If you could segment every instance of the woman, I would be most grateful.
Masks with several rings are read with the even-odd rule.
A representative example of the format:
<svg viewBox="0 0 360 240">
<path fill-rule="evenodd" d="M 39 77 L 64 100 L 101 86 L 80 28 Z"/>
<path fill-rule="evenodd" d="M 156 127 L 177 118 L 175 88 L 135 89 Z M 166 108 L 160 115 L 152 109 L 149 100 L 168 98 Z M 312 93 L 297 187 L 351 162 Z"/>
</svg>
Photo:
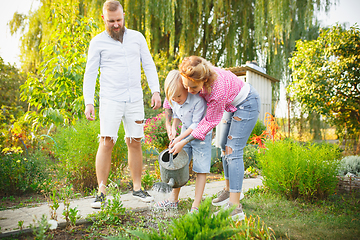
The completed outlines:
<svg viewBox="0 0 360 240">
<path fill-rule="evenodd" d="M 172 149 L 169 151 L 175 153 L 179 153 L 185 144 L 195 139 L 203 140 L 208 132 L 218 125 L 221 120 L 222 127 L 220 144 L 222 152 L 222 159 L 226 185 L 225 189 L 218 193 L 216 198 L 212 201 L 214 205 L 221 205 L 226 204 L 224 208 L 236 207 L 229 215 L 234 219 L 243 219 L 244 215 L 240 201 L 244 173 L 243 150 L 250 135 L 256 123 L 260 109 L 260 98 L 258 93 L 251 85 L 244 82 L 231 72 L 212 66 L 209 62 L 202 58 L 197 56 L 192 56 L 184 59 L 179 66 L 179 70 L 182 77 L 182 83 L 189 93 L 194 94 L 198 93 L 207 101 L 207 108 L 206 115 L 188 137 L 177 143 L 169 145 Z"/>
</svg>

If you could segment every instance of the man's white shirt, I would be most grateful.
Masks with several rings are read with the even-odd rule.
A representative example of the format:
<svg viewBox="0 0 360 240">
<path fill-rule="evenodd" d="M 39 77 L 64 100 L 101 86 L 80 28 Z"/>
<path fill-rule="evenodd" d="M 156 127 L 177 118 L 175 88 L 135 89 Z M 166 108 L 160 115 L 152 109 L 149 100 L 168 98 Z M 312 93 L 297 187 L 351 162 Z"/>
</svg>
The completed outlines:
<svg viewBox="0 0 360 240">
<path fill-rule="evenodd" d="M 143 93 L 141 83 L 141 63 L 143 68 L 150 88 L 152 93 L 156 92 L 160 92 L 159 82 L 156 67 L 150 53 L 144 36 L 139 32 L 134 30 L 126 29 L 123 38 L 123 43 L 117 41 L 110 37 L 106 30 L 94 37 L 91 41 L 89 46 L 87 62 L 84 77 L 83 91 L 84 95 L 85 105 L 90 104 L 94 104 L 94 99 L 95 87 L 99 66 L 100 68 L 100 98 L 106 98 L 115 101 L 122 101 L 135 102 L 143 98 Z"/>
</svg>

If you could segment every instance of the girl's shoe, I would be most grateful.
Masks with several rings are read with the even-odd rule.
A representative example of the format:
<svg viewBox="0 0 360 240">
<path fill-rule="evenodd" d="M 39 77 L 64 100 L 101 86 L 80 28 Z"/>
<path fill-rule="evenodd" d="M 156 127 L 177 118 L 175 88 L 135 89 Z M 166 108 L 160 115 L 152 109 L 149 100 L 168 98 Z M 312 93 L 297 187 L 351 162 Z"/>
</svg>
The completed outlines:
<svg viewBox="0 0 360 240">
<path fill-rule="evenodd" d="M 161 210 L 172 209 L 177 209 L 178 207 L 178 205 L 179 201 L 173 202 L 168 201 L 170 200 L 164 200 L 159 202 L 158 202 L 154 204 L 154 208 Z"/>
<path fill-rule="evenodd" d="M 192 207 L 189 213 L 191 214 L 198 213 L 198 211 L 199 211 L 197 207 Z"/>
</svg>

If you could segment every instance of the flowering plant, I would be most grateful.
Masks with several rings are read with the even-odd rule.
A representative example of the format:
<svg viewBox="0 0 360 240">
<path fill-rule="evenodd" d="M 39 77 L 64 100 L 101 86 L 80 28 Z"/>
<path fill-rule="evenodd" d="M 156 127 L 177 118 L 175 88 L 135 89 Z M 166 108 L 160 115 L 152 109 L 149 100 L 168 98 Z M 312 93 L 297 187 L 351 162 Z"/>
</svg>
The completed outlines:
<svg viewBox="0 0 360 240">
<path fill-rule="evenodd" d="M 170 142 L 168 135 L 167 136 L 166 125 L 165 112 L 163 112 L 152 118 L 146 120 L 144 128 L 145 139 L 145 143 L 144 144 L 147 148 L 152 149 L 150 148 L 156 149 L 159 153 L 164 150 L 167 149 Z"/>
</svg>

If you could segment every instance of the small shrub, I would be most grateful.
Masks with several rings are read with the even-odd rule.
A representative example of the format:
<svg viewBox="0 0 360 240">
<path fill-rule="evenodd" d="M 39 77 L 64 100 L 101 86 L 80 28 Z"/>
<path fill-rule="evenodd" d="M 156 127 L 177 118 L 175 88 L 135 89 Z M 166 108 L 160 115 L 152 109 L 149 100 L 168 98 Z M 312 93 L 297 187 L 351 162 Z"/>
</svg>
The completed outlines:
<svg viewBox="0 0 360 240">
<path fill-rule="evenodd" d="M 255 178 L 260 174 L 258 169 L 256 168 L 254 168 L 250 166 L 250 167 L 245 170 L 244 174 L 244 178 Z"/>
<path fill-rule="evenodd" d="M 3 153 L 0 153 L 0 177 L 1 181 L 0 188 L 0 196 L 19 195 L 29 192 L 38 192 L 41 190 L 46 179 L 49 179 L 49 172 L 47 168 L 50 164 L 41 156 L 33 154 L 25 155 L 22 151 L 18 152 L 12 152 L 4 153 L 4 150 Z"/>
<path fill-rule="evenodd" d="M 50 226 L 50 225 L 48 222 L 47 217 L 44 213 L 39 221 L 35 216 L 35 219 L 33 219 L 34 224 L 30 224 L 30 228 L 32 229 L 34 237 L 34 239 L 38 240 L 49 239 L 50 237 L 45 234 L 48 230 Z M 38 227 L 36 226 L 37 224 L 38 226 Z"/>
<path fill-rule="evenodd" d="M 121 197 L 120 193 L 118 193 L 114 195 L 114 199 L 112 200 L 108 200 L 108 202 L 104 207 L 104 204 L 101 208 L 101 211 L 88 215 L 94 223 L 94 227 L 99 227 L 105 225 L 118 225 L 122 224 L 127 215 L 126 214 L 126 209 L 124 208 L 122 203 L 120 199 Z"/>
<path fill-rule="evenodd" d="M 259 153 L 258 156 L 262 171 L 262 176 L 264 177 L 263 184 L 272 191 L 283 194 L 292 199 L 301 198 L 309 200 L 323 199 L 334 192 L 338 181 L 336 177 L 337 173 L 338 159 L 340 155 L 339 147 L 334 144 L 311 144 L 303 145 L 291 140 L 285 140 L 281 141 L 267 141 L 265 153 Z"/>
<path fill-rule="evenodd" d="M 187 214 L 179 218 L 174 219 L 169 223 L 159 223 L 159 230 L 155 229 L 151 229 L 145 232 L 140 231 L 128 230 L 129 233 L 140 239 L 226 239 L 234 235 L 242 229 L 242 227 L 237 228 L 231 227 L 233 220 L 228 217 L 232 209 L 228 209 L 219 213 L 218 215 L 214 216 L 211 207 L 211 198 L 206 198 L 203 203 L 199 206 L 199 210 L 197 213 Z M 111 239 L 122 239 L 120 238 L 112 237 Z"/>
<path fill-rule="evenodd" d="M 142 177 L 141 182 L 143 188 L 146 189 L 150 189 L 153 185 L 157 179 L 156 180 L 156 176 L 155 174 L 151 174 L 149 170 L 146 170 Z"/>
<path fill-rule="evenodd" d="M 248 169 L 249 167 L 258 168 L 257 157 L 258 150 L 256 146 L 247 144 L 244 148 L 243 160 L 244 162 L 244 169 Z"/>
<path fill-rule="evenodd" d="M 97 184 L 95 168 L 95 159 L 99 143 L 98 135 L 99 133 L 99 121 L 90 121 L 83 119 L 76 122 L 76 124 L 72 127 L 59 127 L 53 137 L 57 144 L 57 148 L 54 147 L 55 156 L 59 159 L 59 171 L 73 186 L 76 190 L 85 191 L 88 189 L 96 188 Z M 127 164 L 127 149 L 124 138 L 124 130 L 122 126 L 119 127 L 118 138 L 112 153 L 111 173 L 122 171 Z"/>
<path fill-rule="evenodd" d="M 340 161 L 339 170 L 339 175 L 342 176 L 346 175 L 349 172 L 358 176 L 360 176 L 360 156 L 346 156 Z"/>
</svg>

